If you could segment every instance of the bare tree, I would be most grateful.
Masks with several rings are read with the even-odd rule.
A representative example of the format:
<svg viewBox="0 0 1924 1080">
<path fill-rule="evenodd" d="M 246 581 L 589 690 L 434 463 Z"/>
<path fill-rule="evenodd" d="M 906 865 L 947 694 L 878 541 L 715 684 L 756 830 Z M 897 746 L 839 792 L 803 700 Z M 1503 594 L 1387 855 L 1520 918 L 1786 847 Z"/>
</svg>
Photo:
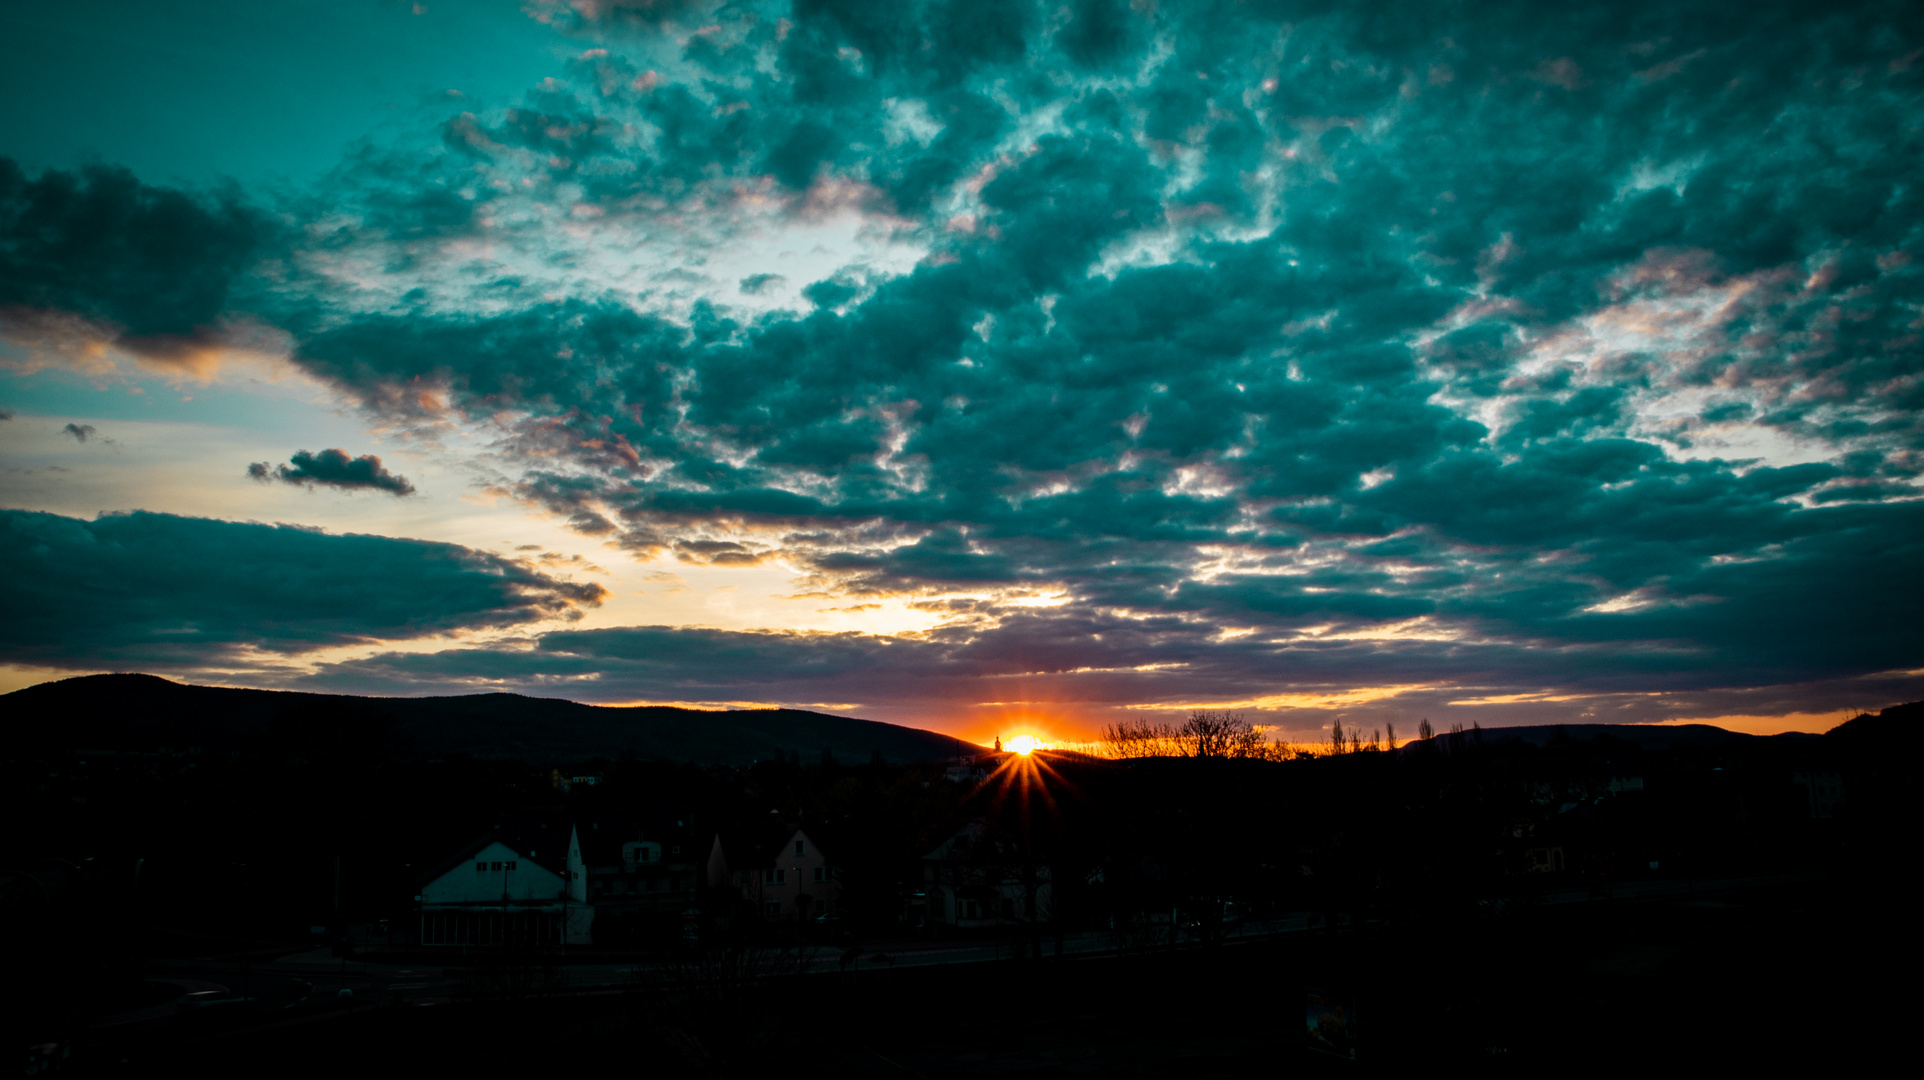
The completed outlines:
<svg viewBox="0 0 1924 1080">
<path fill-rule="evenodd" d="M 1435 732 L 1429 720 L 1425 717 L 1420 721 L 1418 729 L 1418 738 L 1427 741 L 1433 739 Z"/>
<path fill-rule="evenodd" d="M 1191 757 L 1231 757 L 1240 758 L 1257 756 L 1262 739 L 1243 714 L 1226 711 L 1215 712 L 1200 710 L 1192 712 L 1179 731 Z"/>
<path fill-rule="evenodd" d="M 1104 727 L 1101 740 L 1108 755 L 1115 758 L 1130 758 L 1180 756 L 1189 756 L 1182 729 L 1167 723 L 1124 720 Z"/>
<path fill-rule="evenodd" d="M 1250 758 L 1270 756 L 1262 735 L 1240 712 L 1196 710 L 1179 726 L 1163 722 L 1124 720 L 1104 727 L 1101 741 L 1108 756 L 1117 758 L 1168 757 Z"/>
</svg>

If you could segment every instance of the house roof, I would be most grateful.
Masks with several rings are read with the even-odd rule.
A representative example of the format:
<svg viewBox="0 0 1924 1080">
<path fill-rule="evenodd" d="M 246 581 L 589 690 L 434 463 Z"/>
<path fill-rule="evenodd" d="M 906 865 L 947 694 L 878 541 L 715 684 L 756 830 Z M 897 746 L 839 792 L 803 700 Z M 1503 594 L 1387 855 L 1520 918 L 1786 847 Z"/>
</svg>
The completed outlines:
<svg viewBox="0 0 1924 1080">
<path fill-rule="evenodd" d="M 706 848 L 696 849 L 697 831 L 692 813 L 680 808 L 658 808 L 648 810 L 617 812 L 582 819 L 575 823 L 584 863 L 593 866 L 618 865 L 622 860 L 622 846 L 628 842 L 640 840 L 682 845 L 681 861 L 694 861 L 706 855 Z"/>
<path fill-rule="evenodd" d="M 445 858 L 425 869 L 417 878 L 417 883 L 423 884 L 437 879 L 471 859 L 474 854 L 497 842 L 511 849 L 519 856 L 560 876 L 565 876 L 569 834 L 567 824 L 561 820 L 502 822 L 478 834 L 457 848 Z"/>
<path fill-rule="evenodd" d="M 725 860 L 731 870 L 763 869 L 772 866 L 777 856 L 787 852 L 791 841 L 798 832 L 804 834 L 817 849 L 825 854 L 832 849 L 832 838 L 827 846 L 823 844 L 822 829 L 813 824 L 771 818 L 768 822 L 752 826 L 723 830 L 719 837 Z"/>
<path fill-rule="evenodd" d="M 966 821 L 955 829 L 933 849 L 921 857 L 927 861 L 950 862 L 999 863 L 1021 860 L 1021 848 L 1019 842 L 1005 830 L 995 829 L 982 820 Z"/>
</svg>

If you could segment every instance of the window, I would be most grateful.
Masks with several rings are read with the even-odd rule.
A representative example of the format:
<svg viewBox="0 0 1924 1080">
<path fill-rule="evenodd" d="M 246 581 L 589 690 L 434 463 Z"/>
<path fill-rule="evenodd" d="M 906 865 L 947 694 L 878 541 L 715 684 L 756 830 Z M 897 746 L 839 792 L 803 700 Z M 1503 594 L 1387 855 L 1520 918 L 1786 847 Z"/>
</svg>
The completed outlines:
<svg viewBox="0 0 1924 1080">
<path fill-rule="evenodd" d="M 828 868 L 822 866 L 814 867 L 813 874 L 813 881 L 817 884 L 821 884 L 829 882 L 830 878 Z"/>
<path fill-rule="evenodd" d="M 475 865 L 475 869 L 477 873 L 485 873 L 488 867 L 486 862 L 477 862 Z"/>
<path fill-rule="evenodd" d="M 769 869 L 763 871 L 763 885 L 781 885 L 785 883 L 785 869 Z"/>
<path fill-rule="evenodd" d="M 504 865 L 505 870 L 509 871 L 513 871 L 517 869 L 517 863 L 514 861 L 507 861 Z"/>
<path fill-rule="evenodd" d="M 794 843 L 794 855 L 801 856 L 805 854 L 805 841 L 797 839 Z"/>
<path fill-rule="evenodd" d="M 770 901 L 765 906 L 765 914 L 769 917 L 780 917 L 782 906 L 779 901 Z"/>
<path fill-rule="evenodd" d="M 490 864 L 490 869 L 493 871 L 498 871 L 502 869 L 502 863 L 499 861 L 495 861 Z"/>
</svg>

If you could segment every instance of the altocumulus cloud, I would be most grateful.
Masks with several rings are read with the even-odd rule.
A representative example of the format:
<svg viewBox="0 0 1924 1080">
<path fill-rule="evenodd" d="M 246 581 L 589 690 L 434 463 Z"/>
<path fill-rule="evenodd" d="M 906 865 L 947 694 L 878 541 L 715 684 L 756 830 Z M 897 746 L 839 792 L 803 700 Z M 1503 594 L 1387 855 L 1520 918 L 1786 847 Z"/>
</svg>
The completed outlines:
<svg viewBox="0 0 1924 1080">
<path fill-rule="evenodd" d="M 599 585 L 563 581 L 502 558 L 448 544 L 360 535 L 333 535 L 293 526 L 230 522 L 141 512 L 105 515 L 91 521 L 44 513 L 0 510 L 0 556 L 10 570 L 0 581 L 0 604 L 9 614 L 0 624 L 0 644 L 13 661 L 59 667 L 187 667 L 228 662 L 256 649 L 292 655 L 330 646 L 416 637 L 574 616 L 606 595 Z"/>
<path fill-rule="evenodd" d="M 386 469 L 377 455 L 351 456 L 344 450 L 327 448 L 317 454 L 302 450 L 295 453 L 288 464 L 273 466 L 268 462 L 251 463 L 246 471 L 250 477 L 261 482 L 281 481 L 299 486 L 323 485 L 343 490 L 379 490 L 398 496 L 412 495 L 416 490 L 406 477 L 395 474 Z"/>
<path fill-rule="evenodd" d="M 884 686 L 896 671 L 1074 681 L 1104 700 L 1261 699 L 1263 687 L 1441 683 L 1602 696 L 1647 687 L 1736 694 L 1917 668 L 1919 474 L 1924 471 L 1924 195 L 1912 179 L 1924 157 L 1924 29 L 1912 4 L 1627 4 L 1545 20 L 1524 6 L 1405 4 L 1353 12 L 1287 4 L 1084 3 L 908 3 L 859 16 L 834 4 L 541 7 L 544 20 L 597 46 L 513 109 L 450 116 L 432 141 L 362 153 L 274 232 L 237 195 L 171 196 L 111 172 L 6 179 L 11 205 L 55 223 L 10 248 L 57 267 L 83 267 L 107 250 L 64 209 L 84 194 L 150 233 L 163 221 L 209 240 L 170 316 L 114 276 L 11 277 L 0 302 L 119 327 L 128 340 L 175 340 L 240 307 L 285 329 L 296 361 L 382 414 L 466 421 L 521 463 L 508 486 L 580 530 L 645 554 L 782 560 L 830 595 L 906 594 L 948 620 L 924 640 L 728 639 Z M 637 657 L 571 631 L 501 667 L 548 679 L 596 664 L 631 682 L 706 684 L 701 649 Z M 761 238 L 845 226 L 842 261 L 799 280 Z M 370 661 L 356 677 L 449 678 L 498 656 Z M 175 256 L 159 246 L 130 249 L 133 285 Z M 1048 595 L 1050 614 L 1006 603 Z"/>
</svg>

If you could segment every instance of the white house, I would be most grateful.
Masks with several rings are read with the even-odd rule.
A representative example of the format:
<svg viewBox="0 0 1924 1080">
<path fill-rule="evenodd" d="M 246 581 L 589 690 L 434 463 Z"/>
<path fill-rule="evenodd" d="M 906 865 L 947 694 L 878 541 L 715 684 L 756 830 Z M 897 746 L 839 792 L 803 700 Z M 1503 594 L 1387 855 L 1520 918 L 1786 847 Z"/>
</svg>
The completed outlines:
<svg viewBox="0 0 1924 1080">
<path fill-rule="evenodd" d="M 426 946 L 465 946 L 586 944 L 590 939 L 594 911 L 585 901 L 585 880 L 570 871 L 571 863 L 578 865 L 578 844 L 569 825 L 536 823 L 499 827 L 463 845 L 453 856 L 423 874 L 417 899 L 420 906 L 420 943 Z"/>
</svg>

